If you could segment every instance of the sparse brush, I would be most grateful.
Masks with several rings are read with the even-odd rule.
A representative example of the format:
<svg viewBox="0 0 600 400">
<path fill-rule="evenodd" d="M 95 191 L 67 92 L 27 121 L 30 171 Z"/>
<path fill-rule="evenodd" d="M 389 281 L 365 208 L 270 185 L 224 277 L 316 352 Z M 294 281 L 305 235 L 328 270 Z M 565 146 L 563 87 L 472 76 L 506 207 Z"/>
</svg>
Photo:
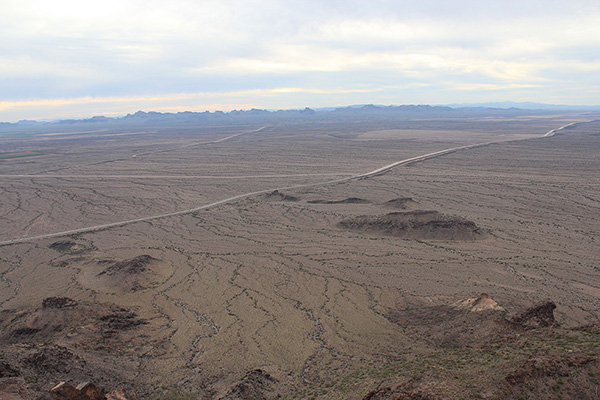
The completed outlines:
<svg viewBox="0 0 600 400">
<path fill-rule="evenodd" d="M 198 394 L 176 390 L 169 390 L 171 391 L 166 391 L 151 397 L 151 400 L 197 400 L 200 398 Z"/>
</svg>

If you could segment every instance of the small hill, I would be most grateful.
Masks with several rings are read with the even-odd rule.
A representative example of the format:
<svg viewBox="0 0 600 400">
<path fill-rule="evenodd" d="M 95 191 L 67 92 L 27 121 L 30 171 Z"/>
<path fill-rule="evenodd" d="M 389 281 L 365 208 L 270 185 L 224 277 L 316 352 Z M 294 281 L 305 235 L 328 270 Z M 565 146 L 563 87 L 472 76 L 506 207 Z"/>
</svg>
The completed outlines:
<svg viewBox="0 0 600 400">
<path fill-rule="evenodd" d="M 398 237 L 403 239 L 468 241 L 483 238 L 483 234 L 474 222 L 462 218 L 444 215 L 436 211 L 424 211 L 418 210 L 407 212 L 394 212 L 379 216 L 360 216 L 339 222 L 338 226 L 344 229 L 375 234 L 379 234 Z"/>
<path fill-rule="evenodd" d="M 491 299 L 487 294 L 483 293 L 476 297 L 470 298 L 462 300 L 452 304 L 451 307 L 458 309 L 468 310 L 472 312 L 479 312 L 487 310 L 491 310 L 504 311 L 504 308 L 500 306 L 497 302 Z"/>
<path fill-rule="evenodd" d="M 360 198 L 354 197 L 344 199 L 340 200 L 311 200 L 307 201 L 307 203 L 314 204 L 363 204 L 370 203 L 368 200 Z"/>
<path fill-rule="evenodd" d="M 402 197 L 394 199 L 393 199 L 386 202 L 384 205 L 391 208 L 402 209 L 402 210 L 410 208 L 415 206 L 418 205 L 418 201 L 417 203 L 413 198 L 409 197 Z"/>
<path fill-rule="evenodd" d="M 284 194 L 277 190 L 275 190 L 271 192 L 263 195 L 265 199 L 281 201 L 292 201 L 294 202 L 300 200 L 296 197 Z"/>
<path fill-rule="evenodd" d="M 141 255 L 130 259 L 116 262 L 97 275 L 103 275 L 105 274 L 109 276 L 120 275 L 124 274 L 128 275 L 139 274 L 147 270 L 147 266 L 153 262 L 158 260 L 154 258 L 149 255 Z"/>
</svg>

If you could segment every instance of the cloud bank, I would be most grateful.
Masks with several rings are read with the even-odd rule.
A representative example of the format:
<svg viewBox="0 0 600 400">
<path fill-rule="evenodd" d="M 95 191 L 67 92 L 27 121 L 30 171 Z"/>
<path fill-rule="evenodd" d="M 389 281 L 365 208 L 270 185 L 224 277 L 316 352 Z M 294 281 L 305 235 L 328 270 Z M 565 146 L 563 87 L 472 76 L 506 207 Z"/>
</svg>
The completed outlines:
<svg viewBox="0 0 600 400">
<path fill-rule="evenodd" d="M 391 104 L 424 103 L 431 104 L 512 100 L 584 105 L 600 104 L 600 4 L 596 1 L 418 1 L 198 1 L 106 0 L 102 2 L 0 0 L 0 120 L 11 121 L 23 118 L 81 117 L 96 114 L 119 115 L 140 109 L 159 111 L 312 107 L 368 103 Z"/>
</svg>

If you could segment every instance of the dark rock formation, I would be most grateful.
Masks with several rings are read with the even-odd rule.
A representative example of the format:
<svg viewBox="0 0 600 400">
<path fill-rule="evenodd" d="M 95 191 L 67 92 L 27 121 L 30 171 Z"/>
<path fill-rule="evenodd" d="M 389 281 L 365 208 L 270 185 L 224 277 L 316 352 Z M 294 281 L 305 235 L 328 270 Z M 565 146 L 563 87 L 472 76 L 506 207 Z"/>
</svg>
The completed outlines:
<svg viewBox="0 0 600 400">
<path fill-rule="evenodd" d="M 71 241 L 67 240 L 63 240 L 59 241 L 53 243 L 48 246 L 49 248 L 59 252 L 60 253 L 68 253 L 75 254 L 83 252 L 90 249 L 84 245 Z"/>
<path fill-rule="evenodd" d="M 67 297 L 50 297 L 43 300 L 42 304 L 42 308 L 46 309 L 51 308 L 59 309 L 62 308 L 70 308 L 75 307 L 79 304 L 77 301 Z"/>
<path fill-rule="evenodd" d="M 116 262 L 97 275 L 105 275 L 112 276 L 118 274 L 125 274 L 132 275 L 141 273 L 145 271 L 150 263 L 158 260 L 148 255 L 141 255 L 131 259 L 122 261 Z"/>
<path fill-rule="evenodd" d="M 361 216 L 341 221 L 338 226 L 345 229 L 393 236 L 405 239 L 430 240 L 474 240 L 483 236 L 479 229 L 474 222 L 462 218 L 447 216 L 435 211 L 425 211 L 418 210 L 407 212 L 395 212 L 380 216 Z"/>
<path fill-rule="evenodd" d="M 575 369 L 590 364 L 599 364 L 598 358 L 584 355 L 555 356 L 549 355 L 533 355 L 516 370 L 512 372 L 505 378 L 508 383 L 512 385 L 522 384 L 537 378 L 557 376 L 568 376 Z"/>
<path fill-rule="evenodd" d="M 273 393 L 273 384 L 278 381 L 266 372 L 260 369 L 255 369 L 247 373 L 242 380 L 231 387 L 225 396 L 221 397 L 220 400 L 268 400 L 279 397 L 278 395 Z"/>
<path fill-rule="evenodd" d="M 548 301 L 529 309 L 511 319 L 511 322 L 527 329 L 534 329 L 544 327 L 555 326 L 554 310 L 556 309 L 556 305 L 553 301 Z"/>
<path fill-rule="evenodd" d="M 3 361 L 0 361 L 0 378 L 15 377 L 16 377 L 20 376 L 20 372 L 19 370 L 8 363 Z"/>
<path fill-rule="evenodd" d="M 387 387 L 371 391 L 362 400 L 447 400 L 446 398 L 442 397 L 418 390 L 412 390 L 404 387 L 404 384 L 395 388 Z"/>
<path fill-rule="evenodd" d="M 65 347 L 57 345 L 43 346 L 37 351 L 29 356 L 24 361 L 24 365 L 29 368 L 37 372 L 38 375 L 44 375 L 51 372 L 54 373 L 67 373 L 76 366 L 84 368 L 85 361 Z"/>
<path fill-rule="evenodd" d="M 89 397 L 86 393 L 82 392 L 77 388 L 70 384 L 65 382 L 62 382 L 50 390 L 52 400 L 101 400 L 94 397 Z"/>
<path fill-rule="evenodd" d="M 16 330 L 12 331 L 12 336 L 16 337 L 23 336 L 28 336 L 33 335 L 39 332 L 42 329 L 30 327 L 21 327 L 23 328 L 14 329 Z"/>
<path fill-rule="evenodd" d="M 119 332 L 127 330 L 148 323 L 145 321 L 138 318 L 136 313 L 123 309 L 118 309 L 111 313 L 98 318 L 102 323 L 102 335 L 104 338 L 113 336 Z"/>
<path fill-rule="evenodd" d="M 300 200 L 296 197 L 288 195 L 282 193 L 277 190 L 273 190 L 275 191 L 269 193 L 265 195 L 266 198 L 284 201 L 297 201 Z"/>
<path fill-rule="evenodd" d="M 307 203 L 316 204 L 363 204 L 370 203 L 368 200 L 355 197 L 351 197 L 341 200 L 313 200 L 307 201 Z"/>
</svg>

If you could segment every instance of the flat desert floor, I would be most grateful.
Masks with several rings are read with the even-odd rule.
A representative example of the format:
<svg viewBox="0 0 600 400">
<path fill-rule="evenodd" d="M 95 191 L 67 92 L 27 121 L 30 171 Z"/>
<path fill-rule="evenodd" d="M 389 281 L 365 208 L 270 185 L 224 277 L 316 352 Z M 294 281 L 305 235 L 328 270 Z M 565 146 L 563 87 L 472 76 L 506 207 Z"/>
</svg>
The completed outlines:
<svg viewBox="0 0 600 400">
<path fill-rule="evenodd" d="M 536 351 L 523 342 L 494 354 L 462 344 L 441 346 L 452 338 L 443 335 L 456 327 L 435 312 L 484 292 L 511 316 L 550 298 L 557 306 L 555 317 L 564 329 L 599 323 L 600 310 L 600 123 L 588 115 L 567 114 L 524 118 L 408 121 L 402 124 L 347 123 L 293 123 L 280 125 L 107 131 L 0 138 L 5 153 L 33 154 L 37 156 L 0 159 L 0 242 L 0 309 L 2 332 L 0 361 L 23 374 L 35 390 L 44 390 L 61 380 L 92 380 L 108 386 L 124 385 L 146 395 L 177 389 L 201 398 L 235 397 L 235 383 L 259 374 L 252 386 L 262 397 L 361 399 L 372 390 L 426 377 L 431 391 L 452 398 L 490 398 L 510 393 L 494 384 Z M 239 195 L 260 192 L 192 212 L 74 234 L 12 242 L 19 239 L 188 210 Z M 488 142 L 492 143 L 401 166 L 370 178 L 343 180 L 401 160 L 446 149 Z M 564 351 L 598 351 L 598 334 L 574 338 Z M 525 333 L 528 342 L 543 346 L 544 333 Z M 576 121 L 549 138 L 544 133 Z M 475 330 L 477 341 L 486 334 Z"/>
</svg>

